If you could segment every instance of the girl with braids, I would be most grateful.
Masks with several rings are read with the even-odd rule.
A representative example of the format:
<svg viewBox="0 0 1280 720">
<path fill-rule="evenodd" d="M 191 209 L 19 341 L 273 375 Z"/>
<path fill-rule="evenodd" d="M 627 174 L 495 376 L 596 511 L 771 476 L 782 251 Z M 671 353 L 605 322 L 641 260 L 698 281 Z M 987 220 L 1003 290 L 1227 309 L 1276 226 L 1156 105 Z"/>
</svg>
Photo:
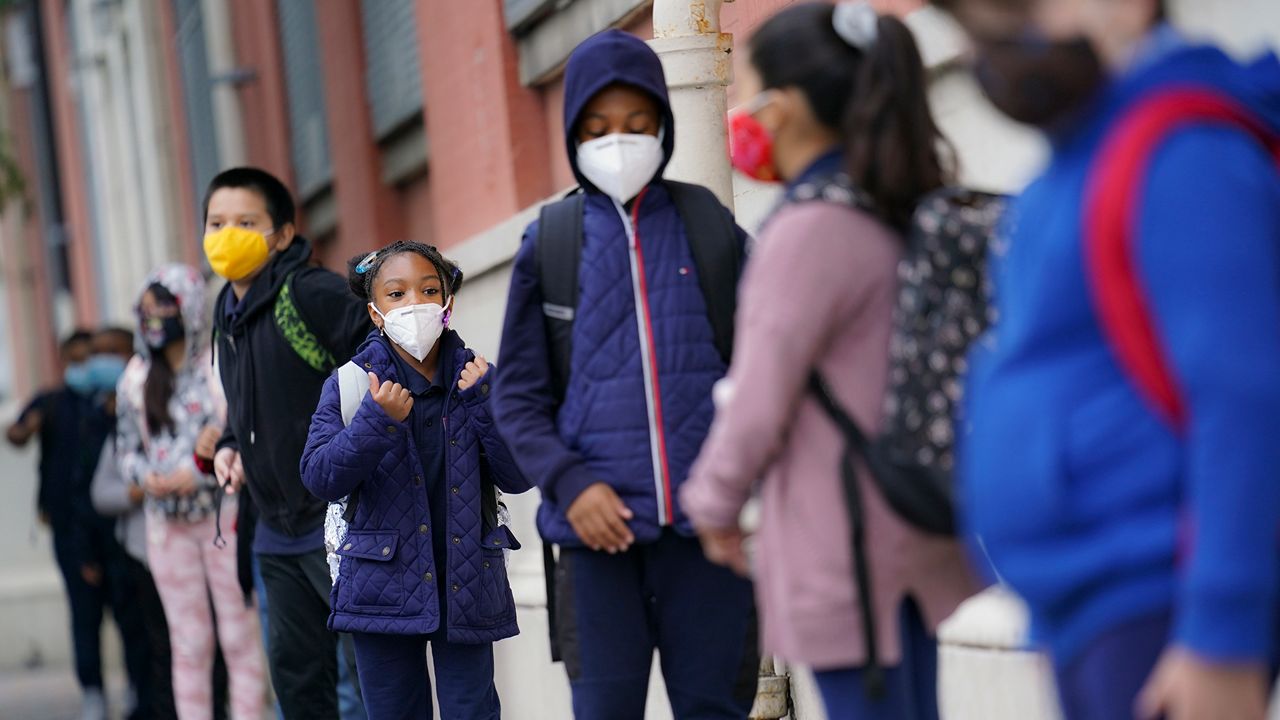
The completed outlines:
<svg viewBox="0 0 1280 720">
<path fill-rule="evenodd" d="M 352 361 L 367 377 L 367 391 L 348 423 L 344 421 L 340 371 L 326 382 L 311 427 L 302 462 L 303 482 L 314 495 L 330 502 L 349 496 L 348 530 L 337 549 L 340 567 L 332 592 L 331 629 L 353 634 L 360 680 L 369 719 L 433 717 L 425 650 L 431 644 L 441 717 L 482 720 L 499 718 L 492 643 L 517 634 L 515 605 L 506 574 L 504 551 L 520 547 L 509 528 L 498 523 L 495 491 L 521 493 L 530 487 L 515 465 L 488 412 L 492 370 L 484 358 L 471 351 L 448 325 L 464 275 L 431 245 L 399 242 L 349 261 L 349 280 L 352 291 L 366 302 L 375 328 Z"/>
<path fill-rule="evenodd" d="M 849 522 L 839 471 L 844 438 L 807 388 L 814 368 L 827 378 L 836 399 L 866 430 L 875 432 L 888 379 L 889 344 L 903 231 L 921 197 L 945 183 L 939 135 L 927 106 L 925 73 L 911 32 L 895 17 L 879 15 L 864 2 L 798 4 L 779 13 L 756 31 L 750 46 L 752 77 L 761 91 L 735 122 L 735 165 L 759 178 L 776 177 L 786 182 L 786 200 L 766 223 L 742 281 L 730 381 L 737 390 L 720 410 L 681 498 L 711 560 L 748 572 L 738 516 L 757 486 L 762 498 L 762 520 L 753 568 L 765 651 L 813 667 L 830 718 L 936 718 L 936 625 L 978 588 L 957 541 L 920 533 L 892 513 L 865 471 L 859 478 L 869 583 L 860 590 L 854 577 Z"/>
<path fill-rule="evenodd" d="M 224 496 L 207 466 L 225 421 L 226 403 L 214 374 L 203 278 L 193 267 L 167 264 L 149 276 L 137 307 L 140 347 L 119 382 L 117 451 L 122 476 L 145 491 L 148 558 L 167 621 L 171 640 L 173 695 L 180 720 L 206 720 L 213 717 L 214 619 L 209 611 L 212 603 L 219 643 L 227 661 L 232 718 L 242 720 L 261 718 L 266 679 L 256 611 L 246 602 L 237 575 L 237 536 L 235 524 L 221 519 L 236 516 L 236 496 Z"/>
</svg>

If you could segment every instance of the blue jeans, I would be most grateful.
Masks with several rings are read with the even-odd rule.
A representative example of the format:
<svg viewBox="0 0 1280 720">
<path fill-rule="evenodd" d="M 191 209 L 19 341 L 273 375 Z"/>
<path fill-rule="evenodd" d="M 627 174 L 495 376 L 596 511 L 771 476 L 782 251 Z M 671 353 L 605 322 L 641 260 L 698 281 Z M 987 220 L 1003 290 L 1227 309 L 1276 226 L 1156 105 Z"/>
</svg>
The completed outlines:
<svg viewBox="0 0 1280 720">
<path fill-rule="evenodd" d="M 898 666 L 884 669 L 885 693 L 881 698 L 871 698 L 866 688 L 864 671 L 858 667 L 816 672 L 815 678 L 830 720 L 934 720 L 938 719 L 937 696 L 937 642 L 925 628 L 919 608 L 913 600 L 903 602 L 900 614 L 900 628 L 902 639 L 902 662 Z"/>
<path fill-rule="evenodd" d="M 370 720 L 432 720 L 431 684 L 426 665 L 427 636 L 418 635 L 396 635 L 365 633 L 353 633 L 357 665 L 366 710 Z M 432 641 L 431 648 L 441 717 L 451 720 L 500 720 L 500 704 L 494 680 L 493 644 L 467 645 Z"/>
</svg>

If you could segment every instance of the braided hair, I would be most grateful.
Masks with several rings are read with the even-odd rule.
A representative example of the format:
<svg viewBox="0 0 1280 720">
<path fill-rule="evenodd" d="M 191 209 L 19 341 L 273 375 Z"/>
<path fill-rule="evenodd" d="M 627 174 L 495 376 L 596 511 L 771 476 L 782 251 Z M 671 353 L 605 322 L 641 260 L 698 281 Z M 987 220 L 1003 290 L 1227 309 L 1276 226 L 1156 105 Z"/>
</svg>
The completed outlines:
<svg viewBox="0 0 1280 720">
<path fill-rule="evenodd" d="M 348 260 L 348 283 L 353 294 L 365 301 L 371 301 L 373 286 L 385 262 L 390 258 L 403 253 L 415 253 L 429 261 L 439 273 L 446 297 L 451 297 L 461 290 L 464 277 L 460 268 L 453 262 L 445 258 L 435 246 L 409 241 L 398 241 L 382 249 L 366 254 L 358 255 Z"/>
</svg>

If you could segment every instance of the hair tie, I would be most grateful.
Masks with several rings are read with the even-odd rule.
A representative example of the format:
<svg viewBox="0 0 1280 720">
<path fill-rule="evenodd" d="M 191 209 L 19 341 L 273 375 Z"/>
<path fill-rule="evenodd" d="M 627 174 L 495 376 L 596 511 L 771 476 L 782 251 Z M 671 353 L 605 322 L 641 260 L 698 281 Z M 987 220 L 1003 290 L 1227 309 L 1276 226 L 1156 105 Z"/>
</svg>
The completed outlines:
<svg viewBox="0 0 1280 720">
<path fill-rule="evenodd" d="M 854 0 L 839 3 L 835 6 L 833 14 L 833 27 L 838 36 L 849 45 L 864 52 L 869 50 L 877 41 L 879 16 L 866 0 Z"/>
<path fill-rule="evenodd" d="M 358 274 L 365 274 L 370 268 L 371 263 L 375 260 L 378 254 L 378 251 L 374 251 L 368 255 L 356 266 L 355 271 Z"/>
</svg>

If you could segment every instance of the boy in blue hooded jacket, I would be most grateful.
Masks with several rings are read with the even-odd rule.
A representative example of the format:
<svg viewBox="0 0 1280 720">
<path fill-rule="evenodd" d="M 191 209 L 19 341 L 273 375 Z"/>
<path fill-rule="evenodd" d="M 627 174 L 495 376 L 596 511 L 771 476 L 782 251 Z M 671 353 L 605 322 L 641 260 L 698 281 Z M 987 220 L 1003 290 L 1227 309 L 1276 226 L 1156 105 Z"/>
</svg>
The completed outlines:
<svg viewBox="0 0 1280 720">
<path fill-rule="evenodd" d="M 544 541 L 560 545 L 554 623 L 571 685 L 576 717 L 615 720 L 643 717 L 653 651 L 657 649 L 676 718 L 746 718 L 754 696 L 757 655 L 750 583 L 707 561 L 678 501 L 678 491 L 706 436 L 713 416 L 712 387 L 725 373 L 687 230 L 662 173 L 674 147 L 675 131 L 661 63 L 644 41 L 620 31 L 607 31 L 577 47 L 566 68 L 565 129 L 570 161 L 584 192 L 577 307 L 550 307 L 540 280 L 538 224 L 531 225 L 515 261 L 494 392 L 494 415 L 524 473 L 543 490 L 538 525 Z M 569 373 L 559 398 L 544 314 L 572 321 Z M 746 236 L 735 228 L 736 253 L 741 258 Z"/>
<path fill-rule="evenodd" d="M 969 524 L 981 535 L 996 569 L 1030 604 L 1035 636 L 1051 648 L 1067 718 L 1230 718 L 1263 718 L 1280 606 L 1280 445 L 1273 436 L 1280 421 L 1280 174 L 1262 139 L 1280 137 L 1280 63 L 1273 56 L 1243 67 L 1215 48 L 1190 44 L 1165 22 L 1159 0 L 957 0 L 951 3 L 978 39 L 979 77 L 992 101 L 1009 116 L 1047 129 L 1054 152 L 1049 166 L 1015 203 L 1009 248 L 998 269 L 999 323 L 989 348 L 975 357 L 968 410 L 973 429 L 963 456 Z M 1191 88 L 1245 110 L 1256 126 L 1223 121 L 1174 123 L 1169 131 L 1147 136 L 1147 162 L 1127 183 L 1106 182 L 1144 147 L 1127 140 L 1152 101 Z M 1138 325 L 1116 326 L 1115 310 L 1132 318 L 1144 314 L 1152 352 L 1168 379 L 1163 393 L 1151 390 L 1152 363 L 1140 372 L 1131 348 Z M 1100 273 L 1112 257 L 1101 252 L 1107 203 L 1120 203 L 1129 271 Z M 1114 300 L 1129 281 L 1137 301 Z"/>
</svg>

